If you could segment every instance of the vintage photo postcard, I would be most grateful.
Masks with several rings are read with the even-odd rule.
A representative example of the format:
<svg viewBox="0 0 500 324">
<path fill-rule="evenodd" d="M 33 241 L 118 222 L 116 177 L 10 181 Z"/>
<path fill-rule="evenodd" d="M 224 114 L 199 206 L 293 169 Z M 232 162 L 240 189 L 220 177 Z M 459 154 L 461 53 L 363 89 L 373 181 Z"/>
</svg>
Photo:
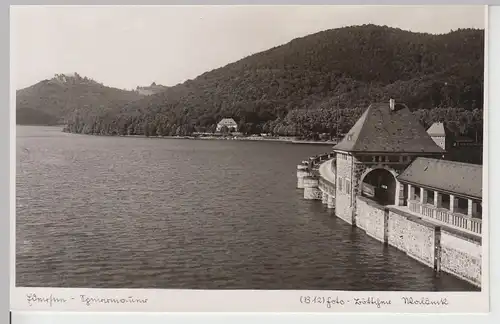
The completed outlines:
<svg viewBox="0 0 500 324">
<path fill-rule="evenodd" d="M 69 311 L 378 312 L 476 313 L 489 311 L 488 254 L 487 130 L 486 77 L 487 7 L 481 6 L 199 6 L 11 6 L 11 123 L 16 161 L 11 178 L 15 195 L 12 200 L 12 310 Z"/>
</svg>

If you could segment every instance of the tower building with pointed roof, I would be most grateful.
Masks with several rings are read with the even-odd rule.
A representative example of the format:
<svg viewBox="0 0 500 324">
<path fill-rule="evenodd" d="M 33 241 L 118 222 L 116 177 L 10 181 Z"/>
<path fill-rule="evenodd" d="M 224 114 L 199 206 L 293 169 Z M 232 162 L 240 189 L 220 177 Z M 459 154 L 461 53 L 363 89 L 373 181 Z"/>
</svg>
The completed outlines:
<svg viewBox="0 0 500 324">
<path fill-rule="evenodd" d="M 414 116 L 408 107 L 391 99 L 388 103 L 374 103 L 369 106 L 346 135 L 333 149 L 336 154 L 336 159 L 334 168 L 336 181 L 335 214 L 349 223 L 354 224 L 356 208 L 356 196 L 363 194 L 376 198 L 381 204 L 394 204 L 395 200 L 404 199 L 405 195 L 405 187 L 398 182 L 396 178 L 416 157 L 442 158 L 445 152 L 434 140 Z"/>
<path fill-rule="evenodd" d="M 445 124 L 435 124 L 426 131 L 406 106 L 391 100 L 387 103 L 377 103 L 369 106 L 342 140 L 334 148 L 334 152 L 310 158 L 311 163 L 298 165 L 297 177 L 302 180 L 305 199 L 320 199 L 329 209 L 334 208 L 336 216 L 362 230 L 372 238 L 405 252 L 413 258 L 431 267 L 438 273 L 442 271 L 453 275 L 478 287 L 482 285 L 482 255 L 483 211 L 483 170 L 481 165 L 448 159 L 448 131 L 454 131 Z M 439 141 L 444 134 L 445 141 Z"/>
</svg>

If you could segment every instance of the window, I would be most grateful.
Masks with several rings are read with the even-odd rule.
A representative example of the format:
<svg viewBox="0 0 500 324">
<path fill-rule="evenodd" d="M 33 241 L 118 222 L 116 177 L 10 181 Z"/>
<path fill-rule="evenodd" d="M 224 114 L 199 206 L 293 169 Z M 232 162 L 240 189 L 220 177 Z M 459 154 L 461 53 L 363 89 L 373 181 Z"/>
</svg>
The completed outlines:
<svg viewBox="0 0 500 324">
<path fill-rule="evenodd" d="M 346 180 L 346 193 L 350 193 L 351 191 L 351 182 L 348 180 Z"/>
<path fill-rule="evenodd" d="M 459 197 L 454 197 L 457 198 L 457 199 L 458 204 L 455 207 L 456 212 L 466 215 L 468 214 L 468 199 L 463 198 Z"/>
<path fill-rule="evenodd" d="M 447 194 L 442 194 L 441 199 L 441 207 L 449 210 L 450 208 L 450 196 Z"/>
<path fill-rule="evenodd" d="M 477 201 L 475 201 L 473 207 L 473 212 L 472 217 L 482 219 L 482 203 Z"/>
<path fill-rule="evenodd" d="M 420 187 L 416 187 L 415 185 L 414 190 L 413 200 L 418 201 L 420 201 Z"/>
<path fill-rule="evenodd" d="M 343 192 L 342 191 L 343 178 L 339 177 L 338 186 L 339 192 Z"/>
<path fill-rule="evenodd" d="M 433 205 L 434 203 L 434 191 L 429 190 L 425 189 L 424 189 L 426 193 L 427 200 L 425 201 L 424 202 L 424 203 Z"/>
</svg>

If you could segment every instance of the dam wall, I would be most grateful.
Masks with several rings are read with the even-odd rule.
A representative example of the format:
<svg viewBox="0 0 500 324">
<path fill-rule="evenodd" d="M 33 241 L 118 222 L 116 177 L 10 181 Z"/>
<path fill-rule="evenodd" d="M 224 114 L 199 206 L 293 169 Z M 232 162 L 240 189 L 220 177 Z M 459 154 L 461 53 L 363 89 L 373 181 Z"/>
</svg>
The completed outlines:
<svg viewBox="0 0 500 324">
<path fill-rule="evenodd" d="M 356 208 L 353 213 L 352 222 L 347 221 L 342 217 L 337 216 L 353 226 L 360 228 L 368 235 L 382 244 L 394 247 L 404 252 L 410 257 L 427 266 L 433 268 L 436 273 L 445 272 L 481 288 L 482 246 L 482 241 L 480 236 L 470 234 L 451 227 L 433 222 L 403 209 L 408 207 L 385 206 L 380 205 L 372 199 L 358 195 L 354 199 Z M 297 176 L 304 189 L 304 198 L 310 200 L 319 200 L 330 209 L 335 209 L 336 190 L 334 168 L 335 159 L 330 155 L 310 158 L 306 168 L 298 169 Z"/>
</svg>

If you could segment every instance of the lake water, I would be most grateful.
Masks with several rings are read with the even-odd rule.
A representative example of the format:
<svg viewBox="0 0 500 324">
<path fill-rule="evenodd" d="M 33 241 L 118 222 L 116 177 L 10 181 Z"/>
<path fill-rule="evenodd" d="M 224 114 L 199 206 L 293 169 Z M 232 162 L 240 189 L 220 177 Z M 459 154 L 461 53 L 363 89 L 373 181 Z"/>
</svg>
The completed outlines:
<svg viewBox="0 0 500 324">
<path fill-rule="evenodd" d="M 62 133 L 59 128 L 17 126 L 17 175 L 16 286 L 88 287 L 101 288 L 194 288 L 378 290 L 477 290 L 472 286 L 444 273 L 438 279 L 431 269 L 418 263 L 394 248 L 385 246 L 332 215 L 320 202 L 303 200 L 301 190 L 296 189 L 296 165 L 308 156 L 329 151 L 329 146 L 276 143 L 133 138 L 88 136 Z"/>
</svg>

